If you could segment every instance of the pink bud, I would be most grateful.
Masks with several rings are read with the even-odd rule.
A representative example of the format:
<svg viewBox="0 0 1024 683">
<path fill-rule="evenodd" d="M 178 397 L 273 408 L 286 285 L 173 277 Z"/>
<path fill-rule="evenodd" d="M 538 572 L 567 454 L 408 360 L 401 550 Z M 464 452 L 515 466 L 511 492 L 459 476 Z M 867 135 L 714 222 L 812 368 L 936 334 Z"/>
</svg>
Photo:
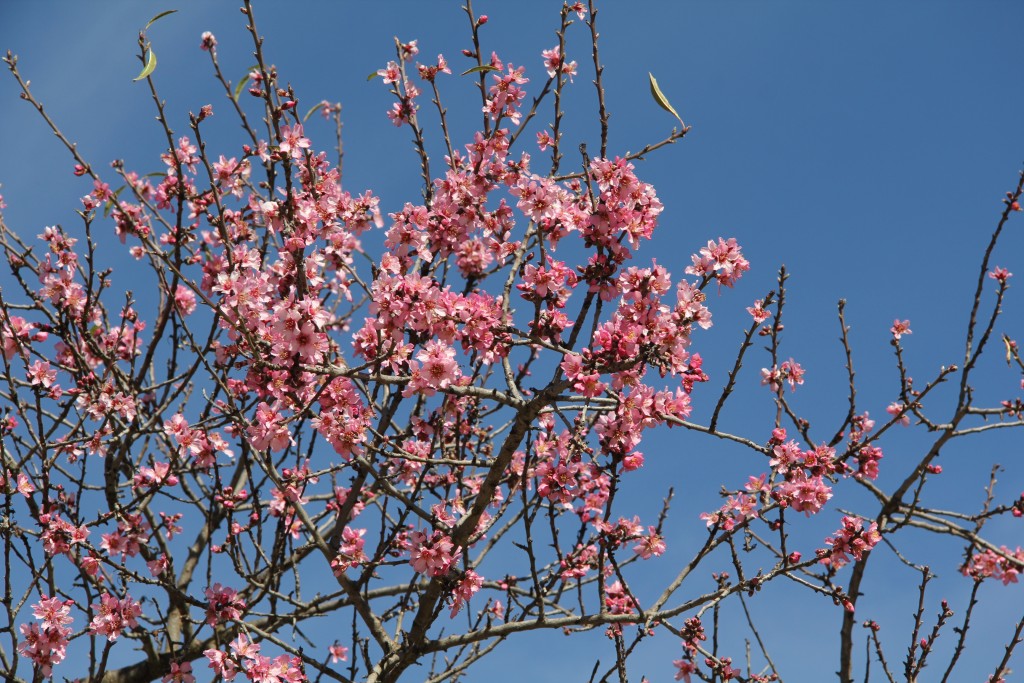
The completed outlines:
<svg viewBox="0 0 1024 683">
<path fill-rule="evenodd" d="M 482 26 L 488 22 L 489 18 L 487 15 L 481 15 L 478 19 L 478 23 L 477 21 L 478 26 Z"/>
</svg>

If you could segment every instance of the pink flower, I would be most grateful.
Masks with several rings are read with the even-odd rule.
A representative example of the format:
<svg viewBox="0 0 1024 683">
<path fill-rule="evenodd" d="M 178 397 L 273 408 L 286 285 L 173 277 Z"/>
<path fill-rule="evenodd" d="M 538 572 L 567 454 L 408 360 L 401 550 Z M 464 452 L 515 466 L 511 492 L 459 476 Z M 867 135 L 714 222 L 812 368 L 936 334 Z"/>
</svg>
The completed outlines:
<svg viewBox="0 0 1024 683">
<path fill-rule="evenodd" d="M 637 543 L 632 550 L 643 559 L 649 559 L 655 556 L 660 556 L 666 551 L 666 544 L 662 536 L 657 532 L 655 527 L 648 527 L 648 535 L 641 536 Z"/>
<path fill-rule="evenodd" d="M 170 672 L 162 677 L 162 683 L 195 683 L 195 679 L 191 672 L 192 667 L 190 662 L 186 661 L 184 662 L 171 662 L 170 667 Z"/>
<path fill-rule="evenodd" d="M 62 601 L 56 597 L 52 598 L 42 595 L 39 602 L 33 605 L 33 616 L 42 622 L 43 628 L 47 630 L 59 630 L 72 623 L 73 619 L 70 615 L 70 608 L 74 604 L 71 600 Z"/>
<path fill-rule="evenodd" d="M 988 273 L 988 277 L 997 281 L 1002 285 L 1005 285 L 1008 278 L 1012 277 L 1013 274 L 1009 272 L 1006 268 L 1000 267 L 996 267 Z"/>
<path fill-rule="evenodd" d="M 413 364 L 413 374 L 412 378 L 402 395 L 410 396 L 418 392 L 426 396 L 432 396 L 438 389 L 443 390 L 456 383 L 461 376 L 461 372 L 455 358 L 455 350 L 446 344 L 436 340 L 432 340 L 426 343 L 425 348 L 418 353 L 416 358 L 421 364 Z"/>
<path fill-rule="evenodd" d="M 792 477 L 791 481 L 786 481 L 778 487 L 778 495 L 796 511 L 803 512 L 808 516 L 819 512 L 827 501 L 832 497 L 832 490 L 821 476 L 807 477 L 803 470 L 798 470 Z"/>
<path fill-rule="evenodd" d="M 237 591 L 228 587 L 223 587 L 220 583 L 216 583 L 211 587 L 207 588 L 205 592 L 208 602 L 206 614 L 206 623 L 211 626 L 216 626 L 227 621 L 238 621 L 246 607 L 245 601 L 239 597 Z"/>
<path fill-rule="evenodd" d="M 791 358 L 781 364 L 780 369 L 787 382 L 790 386 L 791 390 L 795 390 L 795 385 L 802 385 L 804 382 L 803 378 L 805 371 L 794 359 Z"/>
<path fill-rule="evenodd" d="M 349 648 L 339 644 L 336 642 L 328 648 L 331 659 L 331 663 L 337 663 L 341 661 L 347 661 Z"/>
<path fill-rule="evenodd" d="M 1019 547 L 1013 552 L 1006 546 L 1000 546 L 1001 555 L 990 549 L 975 553 L 968 563 L 961 570 L 964 575 L 977 579 L 993 578 L 999 580 L 1005 585 L 1018 582 L 1018 576 L 1024 569 L 1024 551 Z"/>
<path fill-rule="evenodd" d="M 910 425 L 910 417 L 906 410 L 906 406 L 901 402 L 893 402 L 886 408 L 886 412 L 894 417 L 899 416 L 898 421 L 901 425 L 906 426 Z"/>
<path fill-rule="evenodd" d="M 912 334 L 910 327 L 910 321 L 906 320 L 900 321 L 899 319 L 895 319 L 893 325 L 890 329 L 894 339 L 899 340 L 905 334 Z"/>
<path fill-rule="evenodd" d="M 303 150 L 310 148 L 310 142 L 308 138 L 304 137 L 302 124 L 297 123 L 292 126 L 286 125 L 282 127 L 281 132 L 282 139 L 280 145 L 281 152 L 288 154 L 296 159 L 302 159 Z"/>
<path fill-rule="evenodd" d="M 691 675 L 696 672 L 696 666 L 693 662 L 681 659 L 672 661 L 677 670 L 673 680 L 681 680 L 685 683 L 691 683 Z"/>
<path fill-rule="evenodd" d="M 161 554 L 159 558 L 153 560 L 147 561 L 147 567 L 152 575 L 152 576 L 157 577 L 161 576 L 169 568 L 169 561 L 166 554 Z"/>
<path fill-rule="evenodd" d="M 789 360 L 782 363 L 780 367 L 770 369 L 762 368 L 761 373 L 762 377 L 761 382 L 762 385 L 768 385 L 772 391 L 777 392 L 781 389 L 784 381 L 790 385 L 791 390 L 795 390 L 795 386 L 803 384 L 805 369 L 791 357 Z"/>
<path fill-rule="evenodd" d="M 877 529 L 877 524 L 872 522 L 868 528 L 864 529 L 862 520 L 846 516 L 842 521 L 843 527 L 836 532 L 834 536 L 826 539 L 826 544 L 831 547 L 831 555 L 822 558 L 821 563 L 830 565 L 837 570 L 849 562 L 851 557 L 856 560 L 861 560 L 864 553 L 868 552 L 881 540 L 881 536 Z"/>
<path fill-rule="evenodd" d="M 759 299 L 754 302 L 753 307 L 749 307 L 745 310 L 753 317 L 755 323 L 759 325 L 769 318 L 773 314 L 764 308 L 764 299 Z"/>
<path fill-rule="evenodd" d="M 217 41 L 213 33 L 207 31 L 202 33 L 201 38 L 201 49 L 205 51 L 210 51 L 217 45 Z"/>
<path fill-rule="evenodd" d="M 107 593 L 103 593 L 100 604 L 93 604 L 92 608 L 96 613 L 90 624 L 90 632 L 97 635 L 104 635 L 112 642 L 119 638 L 124 629 L 138 627 L 137 619 L 142 613 L 140 605 L 129 596 L 119 599 Z"/>
<path fill-rule="evenodd" d="M 36 489 L 28 475 L 24 473 L 19 473 L 17 479 L 17 491 L 27 499 L 30 498 Z"/>
<path fill-rule="evenodd" d="M 193 291 L 183 284 L 179 284 L 176 289 L 175 294 L 175 307 L 182 316 L 190 315 L 196 308 L 196 297 Z"/>
<path fill-rule="evenodd" d="M 67 646 L 72 629 L 66 625 L 71 623 L 71 619 L 65 615 L 64 603 L 57 601 L 61 607 L 50 606 L 49 602 L 55 600 L 42 596 L 41 602 L 34 606 L 34 613 L 37 618 L 45 619 L 42 631 L 36 623 L 19 625 L 22 640 L 17 649 L 19 654 L 31 660 L 46 677 L 52 676 L 52 667 L 65 659 Z"/>
<path fill-rule="evenodd" d="M 233 681 L 237 674 L 238 668 L 234 660 L 225 652 L 215 649 L 208 649 L 203 652 L 209 662 L 209 668 L 213 669 L 216 675 L 220 676 L 226 681 Z"/>
<path fill-rule="evenodd" d="M 705 247 L 691 257 L 693 264 L 685 269 L 685 273 L 707 278 L 715 277 L 720 284 L 730 287 L 750 268 L 749 263 L 742 255 L 740 247 L 733 237 L 726 240 L 719 238 L 717 244 L 713 241 L 709 241 Z"/>
<path fill-rule="evenodd" d="M 557 72 L 561 69 L 562 59 L 559 46 L 556 46 L 548 50 L 543 50 L 542 53 L 545 68 L 549 77 L 554 78 Z"/>
<path fill-rule="evenodd" d="M 443 576 L 448 574 L 454 564 L 461 555 L 461 550 L 455 549 L 454 545 L 449 536 L 435 530 L 429 537 L 423 532 L 417 531 L 410 534 L 409 539 L 411 544 L 410 555 L 410 563 L 415 571 L 432 576 Z"/>
<path fill-rule="evenodd" d="M 546 130 L 536 133 L 538 148 L 539 146 L 540 151 L 546 151 L 548 146 L 552 145 L 554 141 L 550 134 Z"/>
<path fill-rule="evenodd" d="M 452 591 L 451 597 L 453 602 L 450 617 L 454 617 L 476 592 L 482 587 L 484 578 L 472 570 L 467 570 L 463 577 Z"/>
<path fill-rule="evenodd" d="M 363 549 L 365 544 L 364 536 L 367 529 L 355 529 L 347 526 L 343 529 L 341 545 L 338 556 L 330 563 L 336 575 L 340 575 L 350 568 L 355 567 L 369 560 Z"/>
</svg>

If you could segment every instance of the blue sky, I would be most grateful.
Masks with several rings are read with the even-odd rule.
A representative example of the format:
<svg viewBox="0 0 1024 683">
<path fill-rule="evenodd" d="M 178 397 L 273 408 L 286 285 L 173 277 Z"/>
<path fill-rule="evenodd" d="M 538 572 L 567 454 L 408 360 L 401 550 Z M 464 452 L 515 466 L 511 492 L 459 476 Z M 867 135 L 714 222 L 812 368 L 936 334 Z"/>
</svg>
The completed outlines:
<svg viewBox="0 0 1024 683">
<path fill-rule="evenodd" d="M 1021 3 L 606 2 L 598 17 L 611 123 L 610 150 L 623 154 L 665 137 L 675 121 L 650 99 L 646 74 L 651 71 L 692 131 L 680 144 L 654 153 L 637 171 L 666 204 L 655 246 L 646 250 L 678 276 L 694 251 L 711 238 L 735 236 L 753 268 L 735 290 L 710 295 L 716 327 L 694 340 L 713 381 L 694 395 L 713 403 L 747 319 L 744 308 L 774 286 L 774 271 L 783 262 L 791 273 L 783 352 L 804 364 L 809 377 L 793 401 L 824 433 L 845 411 L 845 380 L 835 312 L 836 300 L 847 298 L 862 408 L 880 417 L 898 387 L 887 330 L 895 317 L 911 319 L 914 334 L 905 340 L 908 362 L 920 385 L 941 366 L 961 362 L 964 329 L 981 253 L 1024 158 L 1024 91 L 1019 87 Z M 155 77 L 176 131 L 186 131 L 188 111 L 212 102 L 216 114 L 211 124 L 229 155 L 240 140 L 198 45 L 201 31 L 214 31 L 227 76 L 237 80 L 253 62 L 235 3 L 165 2 L 38 2 L 0 5 L 0 47 L 19 54 L 21 70 L 56 121 L 97 168 L 118 157 L 141 173 L 158 169 L 161 138 L 144 85 L 137 83 L 136 32 L 154 13 L 179 8 L 149 31 L 159 62 Z M 388 212 L 417 199 L 419 171 L 406 129 L 396 130 L 383 115 L 392 102 L 380 83 L 365 78 L 393 57 L 393 36 L 418 40 L 423 60 L 443 51 L 457 74 L 470 65 L 458 52 L 469 44 L 460 2 L 325 3 L 291 2 L 256 6 L 268 58 L 297 90 L 303 110 L 324 98 L 344 104 L 345 186 L 354 192 L 372 188 Z M 28 237 L 55 223 L 74 224 L 73 210 L 88 187 L 70 174 L 71 161 L 31 109 L 19 101 L 12 78 L 0 77 L 0 180 L 7 222 Z M 718 484 L 737 485 L 737 473 L 756 468 L 747 455 L 673 431 L 645 443 L 648 462 L 637 504 L 661 498 L 665 476 L 678 481 L 673 544 L 683 548 L 702 528 L 695 515 L 714 506 Z M 947 473 L 937 483 L 937 501 L 975 509 L 992 461 L 1005 465 L 999 487 L 1007 497 L 1024 488 L 1021 438 L 997 434 L 962 442 L 940 460 Z M 491 16 L 482 39 L 505 60 L 528 66 L 533 96 L 544 80 L 539 51 L 553 46 L 559 2 L 476 2 L 475 10 Z M 825 655 L 790 669 L 790 680 L 823 680 L 834 672 L 837 617 L 822 600 L 794 603 L 783 597 L 757 596 L 751 608 L 769 624 L 802 611 L 821 616 L 824 626 L 796 639 L 771 629 L 769 646 L 791 662 L 810 646 Z M 964 669 L 980 680 L 1019 615 L 1020 587 L 988 587 Z M 585 28 L 577 22 L 569 31 L 567 54 L 582 68 L 566 102 L 566 168 L 574 165 L 577 142 L 598 148 Z M 891 561 L 878 560 L 862 610 L 898 636 L 889 659 L 901 658 L 913 596 L 896 588 L 913 579 Z M 761 357 L 752 355 L 722 426 L 761 440 L 774 415 L 767 392 L 756 387 Z M 440 82 L 456 139 L 466 141 L 480 121 L 469 79 L 456 75 Z M 996 353 L 978 374 L 980 403 L 988 405 L 1021 392 Z M 928 441 L 925 435 L 899 433 L 889 440 L 883 465 L 895 479 Z M 1024 277 L 1024 235 L 1017 219 L 993 261 Z M 679 644 L 666 637 L 638 668 L 656 680 L 667 679 Z M 998 332 L 1024 339 L 1024 318 L 1013 288 Z M 935 598 L 962 596 L 968 587 L 948 559 Z M 1021 526 L 1007 524 L 991 529 L 996 542 L 1020 545 Z M 331 128 L 313 123 L 308 130 L 316 146 L 332 146 Z M 564 661 L 533 672 L 542 681 L 578 667 Z M 922 538 L 916 550 L 955 559 L 956 544 L 935 548 Z M 834 507 L 820 523 L 823 538 L 839 520 Z M 511 642 L 502 648 L 508 658 L 523 653 Z"/>
</svg>

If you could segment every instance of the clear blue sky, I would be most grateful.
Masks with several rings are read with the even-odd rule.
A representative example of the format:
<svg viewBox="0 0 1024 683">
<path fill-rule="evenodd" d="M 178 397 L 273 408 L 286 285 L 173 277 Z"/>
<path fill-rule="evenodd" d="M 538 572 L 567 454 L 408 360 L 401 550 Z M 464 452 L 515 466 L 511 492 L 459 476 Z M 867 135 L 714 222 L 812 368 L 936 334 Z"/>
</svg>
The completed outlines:
<svg viewBox="0 0 1024 683">
<path fill-rule="evenodd" d="M 845 410 L 845 380 L 835 312 L 836 300 L 846 297 L 863 408 L 880 417 L 898 389 L 888 331 L 895 317 L 911 319 L 914 334 L 905 340 L 912 374 L 923 384 L 943 365 L 961 362 L 964 329 L 980 255 L 1024 158 L 1024 90 L 1020 87 L 1022 3 L 606 2 L 598 15 L 614 152 L 634 151 L 665 136 L 675 121 L 650 99 L 646 74 L 651 71 L 692 131 L 682 143 L 656 153 L 638 170 L 666 205 L 655 247 L 644 252 L 680 275 L 690 253 L 717 236 L 736 236 L 754 267 L 735 290 L 710 297 L 717 327 L 695 340 L 713 380 L 694 401 L 711 401 L 729 366 L 748 304 L 774 287 L 774 270 L 784 262 L 791 273 L 784 351 L 804 364 L 809 380 L 796 394 L 796 406 L 829 436 Z M 155 76 L 176 132 L 187 131 L 187 111 L 212 102 L 223 138 L 236 142 L 232 120 L 198 46 L 201 31 L 214 31 L 226 74 L 236 80 L 253 61 L 235 2 L 85 2 L 0 3 L 0 49 L 11 49 L 51 115 L 97 168 L 118 157 L 141 173 L 159 169 L 161 138 L 144 85 L 137 83 L 136 31 L 161 9 L 180 8 L 149 33 L 160 62 Z M 389 212 L 418 197 L 418 168 L 406 129 L 395 130 L 383 115 L 392 102 L 380 83 L 365 78 L 393 57 L 393 36 L 419 40 L 422 60 L 443 51 L 457 74 L 470 65 L 459 53 L 469 43 L 460 1 L 375 3 L 291 2 L 256 6 L 268 58 L 298 93 L 303 110 L 324 98 L 344 104 L 345 184 L 352 192 L 372 188 Z M 14 80 L 0 76 L 0 176 L 8 223 L 28 237 L 55 223 L 74 224 L 73 211 L 88 187 L 70 174 L 71 161 L 31 108 L 18 101 Z M 670 432 L 646 442 L 648 498 L 660 499 L 666 476 L 679 482 L 671 543 L 682 549 L 703 530 L 696 513 L 716 507 L 716 489 L 757 466 L 750 458 L 701 439 Z M 789 680 L 826 680 L 837 667 L 838 615 L 821 599 L 793 603 L 766 595 L 751 601 L 756 617 L 769 627 L 769 645 L 789 667 Z M 528 69 L 532 97 L 545 79 L 539 52 L 554 45 L 559 2 L 476 2 L 475 8 L 492 19 L 482 32 L 486 49 Z M 1005 465 L 1000 487 L 1006 497 L 1024 488 L 1021 438 L 993 435 L 963 443 L 942 458 L 948 507 L 977 508 L 991 461 Z M 878 619 L 897 640 L 889 648 L 890 661 L 903 657 L 913 597 L 895 586 L 913 586 L 911 574 L 886 561 L 876 563 L 858 617 Z M 965 672 L 982 681 L 1020 611 L 1020 587 L 987 586 Z M 565 169 L 575 164 L 578 141 L 597 150 L 585 31 L 579 23 L 569 31 L 567 54 L 582 70 L 566 103 Z M 762 356 L 752 356 L 723 426 L 762 440 L 774 414 L 767 391 L 755 387 Z M 457 139 L 466 140 L 478 123 L 478 102 L 466 77 L 440 80 Z M 508 643 L 502 654 L 522 665 L 513 677 L 493 671 L 490 680 L 585 678 L 576 661 L 535 670 L 519 645 Z M 979 375 L 983 405 L 1021 394 L 996 353 Z M 899 433 L 889 440 L 883 467 L 895 478 L 908 467 L 927 439 Z M 994 260 L 1024 278 L 1024 228 L 1018 219 Z M 663 637 L 636 671 L 667 680 L 679 643 Z M 1024 340 L 1024 316 L 1014 288 L 999 331 Z M 968 587 L 948 561 L 934 597 L 962 597 Z M 1020 524 L 991 528 L 995 540 L 1015 547 L 1024 537 Z M 316 146 L 332 146 L 331 128 L 314 124 L 308 128 Z M 790 620 L 804 612 L 824 621 L 802 635 Z M 838 525 L 834 505 L 820 521 L 821 538 Z M 819 655 L 799 670 L 794 658 L 811 647 Z M 958 546 L 948 543 L 936 558 L 957 556 Z"/>
</svg>

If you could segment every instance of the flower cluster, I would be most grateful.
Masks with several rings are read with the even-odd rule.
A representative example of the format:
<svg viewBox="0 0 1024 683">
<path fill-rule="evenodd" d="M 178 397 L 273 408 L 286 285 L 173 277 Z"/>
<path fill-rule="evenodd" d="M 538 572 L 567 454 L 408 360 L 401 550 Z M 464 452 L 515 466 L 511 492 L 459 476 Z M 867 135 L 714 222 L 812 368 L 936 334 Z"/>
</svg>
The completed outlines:
<svg viewBox="0 0 1024 683">
<path fill-rule="evenodd" d="M 229 587 L 225 587 L 216 582 L 213 586 L 207 588 L 205 592 L 208 602 L 206 613 L 206 623 L 211 626 L 216 626 L 228 621 L 236 621 L 240 619 L 246 607 L 245 601 L 238 595 L 237 591 Z"/>
<path fill-rule="evenodd" d="M 140 604 L 129 596 L 119 599 L 108 593 L 102 593 L 100 604 L 92 604 L 92 610 L 96 613 L 90 623 L 89 629 L 91 633 L 104 636 L 111 642 L 119 638 L 124 629 L 138 627 L 137 618 L 141 616 L 142 612 Z"/>
<path fill-rule="evenodd" d="M 990 578 L 1001 581 L 1005 585 L 1018 582 L 1018 577 L 1024 570 L 1024 551 L 1019 547 L 1012 551 L 1007 546 L 1001 546 L 998 553 L 988 548 L 974 554 L 961 570 L 964 575 L 979 580 Z"/>
<path fill-rule="evenodd" d="M 23 640 L 18 646 L 18 653 L 30 659 L 44 677 L 52 677 L 52 667 L 65 659 L 67 647 L 72 630 L 69 625 L 74 621 L 70 614 L 71 606 L 75 603 L 71 600 L 62 600 L 41 595 L 39 601 L 32 606 L 34 617 L 42 623 L 22 624 L 20 630 Z"/>
<path fill-rule="evenodd" d="M 842 526 L 832 537 L 826 538 L 825 543 L 831 550 L 818 550 L 820 562 L 834 569 L 839 569 L 852 560 L 861 560 L 866 552 L 870 551 L 881 539 L 876 523 L 872 522 L 866 529 L 862 519 L 844 516 L 842 520 Z"/>
<path fill-rule="evenodd" d="M 257 681 L 261 683 L 301 683 L 308 680 L 300 657 L 283 654 L 273 658 L 260 654 L 260 644 L 252 641 L 244 633 L 239 635 L 229 645 L 230 652 L 217 649 L 206 649 L 204 653 L 213 672 L 227 681 L 233 681 L 241 671 L 249 681 Z"/>
</svg>

